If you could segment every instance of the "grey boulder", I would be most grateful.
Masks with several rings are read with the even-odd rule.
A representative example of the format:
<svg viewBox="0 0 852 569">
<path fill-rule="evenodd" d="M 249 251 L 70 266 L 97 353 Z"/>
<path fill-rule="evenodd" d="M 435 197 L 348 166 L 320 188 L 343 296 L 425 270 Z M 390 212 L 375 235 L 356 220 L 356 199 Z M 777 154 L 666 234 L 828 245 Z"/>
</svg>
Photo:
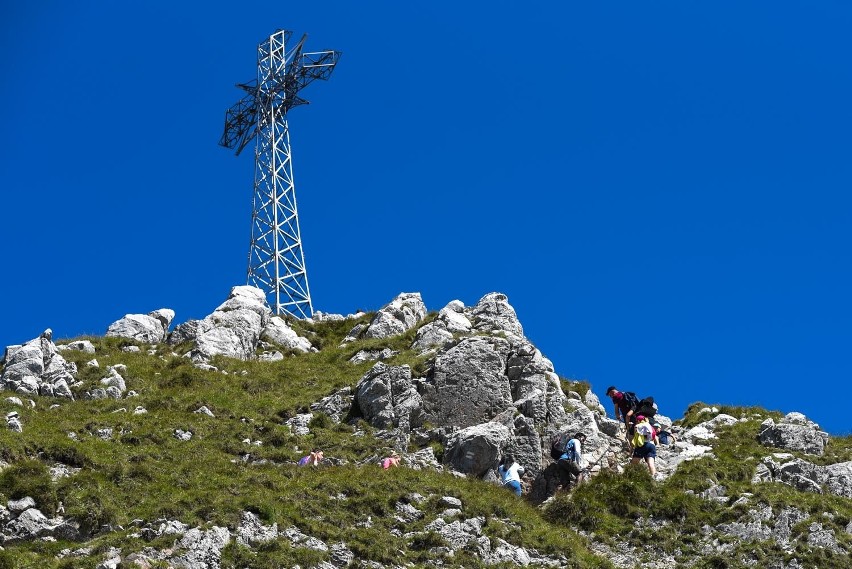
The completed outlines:
<svg viewBox="0 0 852 569">
<path fill-rule="evenodd" d="M 402 334 L 414 327 L 426 316 L 426 308 L 419 293 L 400 293 L 396 298 L 377 312 L 368 326 L 358 325 L 347 337 L 345 341 L 351 341 L 358 338 L 386 338 Z"/>
<path fill-rule="evenodd" d="M 820 430 L 817 424 L 809 420 L 800 413 L 790 413 L 777 423 L 772 419 L 766 419 L 761 425 L 761 429 L 758 438 L 762 444 L 787 450 L 799 451 L 813 455 L 822 455 L 830 437 L 827 433 Z"/>
<path fill-rule="evenodd" d="M 509 442 L 511 435 L 510 429 L 501 423 L 489 422 L 468 427 L 456 432 L 449 436 L 446 445 L 444 457 L 444 463 L 451 467 L 455 471 L 477 477 L 481 477 L 497 466 L 501 454 Z"/>
<path fill-rule="evenodd" d="M 173 310 L 164 308 L 145 314 L 127 314 L 121 319 L 111 324 L 106 333 L 106 337 L 120 337 L 146 343 L 159 343 L 164 342 L 168 334 L 168 329 L 175 315 Z"/>
</svg>

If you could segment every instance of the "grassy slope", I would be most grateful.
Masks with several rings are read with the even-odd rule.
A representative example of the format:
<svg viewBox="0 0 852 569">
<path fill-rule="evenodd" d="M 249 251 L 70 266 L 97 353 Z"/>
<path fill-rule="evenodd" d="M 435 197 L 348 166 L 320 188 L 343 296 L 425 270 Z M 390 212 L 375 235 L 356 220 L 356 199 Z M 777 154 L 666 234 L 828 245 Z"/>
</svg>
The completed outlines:
<svg viewBox="0 0 852 569">
<path fill-rule="evenodd" d="M 735 555 L 702 555 L 700 547 L 703 527 L 749 520 L 747 513 L 758 505 L 770 505 L 776 515 L 784 508 L 794 507 L 819 519 L 825 528 L 833 530 L 839 543 L 852 550 L 852 537 L 845 530 L 852 518 L 852 500 L 829 495 L 819 495 L 801 492 L 779 483 L 752 485 L 751 481 L 757 462 L 774 451 L 756 442 L 760 424 L 767 416 L 780 416 L 757 408 L 722 406 L 719 411 L 737 417 L 752 417 L 748 421 L 718 429 L 719 439 L 709 442 L 716 458 L 684 462 L 672 477 L 663 483 L 654 483 L 643 466 L 630 468 L 623 475 L 604 473 L 578 489 L 572 496 L 560 495 L 544 514 L 553 523 L 584 529 L 611 543 L 624 540 L 641 549 L 656 549 L 686 557 L 699 558 L 695 568 L 733 568 L 742 566 L 736 560 L 744 552 L 758 560 L 758 567 L 796 558 L 807 567 L 849 568 L 852 563 L 847 556 L 796 545 L 792 554 L 773 543 L 745 543 L 735 545 Z M 820 464 L 848 461 L 852 455 L 852 437 L 834 438 L 824 457 L 792 453 L 805 460 Z M 752 494 L 747 504 L 731 507 L 697 497 L 694 493 L 703 491 L 716 484 L 724 486 L 731 503 L 746 494 Z M 685 426 L 693 426 L 708 418 L 699 416 L 698 410 L 707 405 L 696 403 L 690 407 L 681 422 Z M 641 515 L 669 525 L 666 531 L 653 530 L 634 523 Z M 807 536 L 807 522 L 795 528 L 794 536 Z"/>
<path fill-rule="evenodd" d="M 145 546 L 170 547 L 174 539 L 166 536 L 150 544 L 129 536 L 133 520 L 178 519 L 193 526 L 207 522 L 235 528 L 242 510 L 254 510 L 266 524 L 296 525 L 304 532 L 328 543 L 345 541 L 358 557 L 387 563 L 431 564 L 428 549 L 441 544 L 438 536 L 429 536 L 413 547 L 389 531 L 395 526 L 394 505 L 414 491 L 433 498 L 420 507 L 431 521 L 442 510 L 437 501 L 444 494 L 459 497 L 464 502 L 464 516 L 484 515 L 487 535 L 538 550 L 541 554 L 565 555 L 576 568 L 608 565 L 589 555 L 575 534 L 544 521 L 538 511 L 506 492 L 495 492 L 492 485 L 433 472 L 419 472 L 404 468 L 383 472 L 373 465 L 357 467 L 353 463 L 386 450 L 362 422 L 363 436 L 352 436 L 354 427 L 334 424 L 321 414 L 312 423 L 312 433 L 306 436 L 292 436 L 284 421 L 342 386 L 353 386 L 373 363 L 350 365 L 347 361 L 359 349 L 389 347 L 401 352 L 391 363 L 407 363 L 421 372 L 424 360 L 407 350 L 414 332 L 385 341 L 364 341 L 345 348 L 336 347 L 354 322 L 301 326 L 301 332 L 323 347 L 322 352 L 288 357 L 283 362 L 240 362 L 226 359 L 214 362 L 225 373 L 197 370 L 186 359 L 173 354 L 173 347 L 160 345 L 155 354 L 122 352 L 121 348 L 134 342 L 115 338 L 87 338 L 96 345 L 100 370 L 85 365 L 93 356 L 79 352 L 62 353 L 79 366 L 79 376 L 89 389 L 97 386 L 107 365 L 126 364 L 127 387 L 139 396 L 121 400 L 76 401 L 36 398 L 37 406 L 21 408 L 2 401 L 3 411 L 18 410 L 24 426 L 23 434 L 0 429 L 1 458 L 13 465 L 0 474 L 0 491 L 5 499 L 31 495 L 46 515 L 52 515 L 61 502 L 66 514 L 94 528 L 110 524 L 115 530 L 103 533 L 87 544 L 96 553 L 120 546 L 126 555 Z M 283 567 L 299 563 L 305 566 L 327 557 L 327 554 L 293 548 L 280 540 L 254 552 L 231 545 L 225 552 L 225 567 Z M 82 545 L 67 542 L 9 544 L 0 554 L 0 567 L 94 567 L 99 557 L 55 560 L 60 549 Z M 302 470 L 290 464 L 315 445 L 324 449 L 327 457 L 348 461 L 350 465 Z M 73 476 L 52 482 L 46 469 L 57 461 L 83 469 Z M 452 562 L 455 566 L 476 567 L 479 563 L 469 552 L 462 552 Z M 172 436 L 176 428 L 191 431 L 192 441 L 182 442 Z M 102 440 L 95 433 L 106 428 L 114 429 L 112 440 Z M 215 418 L 193 412 L 205 404 L 215 414 Z M 404 531 L 416 531 L 427 521 L 406 525 Z M 136 406 L 147 408 L 148 414 L 131 414 Z M 370 517 L 373 527 L 355 525 Z M 174 353 L 183 354 L 187 346 L 175 348 Z M 241 441 L 263 441 L 259 447 Z M 265 466 L 249 463 L 264 458 Z"/>
</svg>

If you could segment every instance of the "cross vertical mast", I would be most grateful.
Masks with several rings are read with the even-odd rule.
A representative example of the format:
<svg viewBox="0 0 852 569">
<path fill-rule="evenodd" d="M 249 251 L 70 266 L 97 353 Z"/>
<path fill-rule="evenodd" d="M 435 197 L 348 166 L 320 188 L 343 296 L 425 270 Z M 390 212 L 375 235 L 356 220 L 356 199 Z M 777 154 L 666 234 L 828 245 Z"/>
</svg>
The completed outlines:
<svg viewBox="0 0 852 569">
<path fill-rule="evenodd" d="M 293 33 L 279 29 L 258 46 L 256 81 L 237 85 L 248 93 L 226 112 L 225 129 L 220 144 L 240 153 L 251 139 L 255 139 L 255 171 L 251 235 L 248 259 L 247 282 L 262 289 L 270 298 L 276 314 L 288 313 L 298 318 L 310 318 L 313 312 L 301 240 L 292 169 L 292 160 L 287 113 L 290 108 L 309 102 L 297 95 L 300 90 L 316 79 L 327 80 L 339 60 L 340 52 L 331 50 L 303 53 L 306 35 L 288 52 L 285 46 Z"/>
</svg>

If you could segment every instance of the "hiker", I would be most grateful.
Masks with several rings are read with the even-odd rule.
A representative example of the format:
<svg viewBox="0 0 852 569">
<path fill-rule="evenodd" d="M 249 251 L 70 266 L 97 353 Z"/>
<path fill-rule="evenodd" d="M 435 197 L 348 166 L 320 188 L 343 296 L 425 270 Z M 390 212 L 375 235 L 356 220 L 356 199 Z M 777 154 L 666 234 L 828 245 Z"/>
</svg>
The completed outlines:
<svg viewBox="0 0 852 569">
<path fill-rule="evenodd" d="M 324 452 L 316 448 L 315 448 L 311 450 L 310 454 L 300 459 L 298 463 L 299 466 L 318 466 L 324 457 Z"/>
<path fill-rule="evenodd" d="M 614 416 L 616 421 L 620 421 L 628 425 L 635 411 L 638 400 L 634 393 L 630 392 L 624 392 L 620 391 L 613 386 L 609 386 L 605 394 L 610 397 L 614 405 Z"/>
<path fill-rule="evenodd" d="M 586 440 L 585 434 L 577 432 L 566 444 L 562 454 L 557 461 L 557 465 L 563 472 L 567 474 L 570 486 L 571 477 L 573 476 L 575 481 L 574 486 L 578 485 L 584 481 L 584 472 L 581 467 L 582 455 L 582 446 Z"/>
<path fill-rule="evenodd" d="M 655 460 L 656 458 L 656 446 L 654 442 L 656 439 L 656 433 L 654 429 L 644 416 L 638 415 L 632 439 L 633 453 L 631 461 L 632 464 L 638 464 L 643 458 L 646 463 L 652 478 L 656 476 Z"/>
<path fill-rule="evenodd" d="M 503 486 L 508 488 L 518 496 L 522 495 L 520 475 L 524 473 L 524 468 L 515 462 L 513 458 L 509 455 L 505 455 L 498 466 L 498 473 L 500 474 Z"/>
<path fill-rule="evenodd" d="M 610 397 L 614 405 L 614 416 L 616 421 L 622 421 L 625 425 L 626 439 L 629 445 L 633 434 L 633 424 L 632 420 L 639 400 L 633 392 L 624 392 L 620 391 L 613 386 L 607 388 L 606 395 Z"/>
<path fill-rule="evenodd" d="M 668 445 L 674 445 L 676 442 L 676 438 L 671 431 L 671 425 L 665 426 L 658 422 L 651 422 L 656 432 L 657 438 L 659 444 Z"/>
<path fill-rule="evenodd" d="M 392 467 L 398 467 L 401 459 L 399 455 L 395 450 L 389 456 L 385 458 L 381 461 L 381 465 L 384 470 L 388 470 Z"/>
</svg>

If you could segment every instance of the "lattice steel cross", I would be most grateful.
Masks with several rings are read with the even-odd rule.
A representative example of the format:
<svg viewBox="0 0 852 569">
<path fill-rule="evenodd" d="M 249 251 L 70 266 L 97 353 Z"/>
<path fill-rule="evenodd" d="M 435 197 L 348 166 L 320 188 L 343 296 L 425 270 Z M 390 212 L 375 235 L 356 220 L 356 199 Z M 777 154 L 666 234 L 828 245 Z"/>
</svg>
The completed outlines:
<svg viewBox="0 0 852 569">
<path fill-rule="evenodd" d="M 225 129 L 219 144 L 240 153 L 251 140 L 255 139 L 255 176 L 247 283 L 263 290 L 270 299 L 276 314 L 288 313 L 298 318 L 312 317 L 312 306 L 301 240 L 293 179 L 289 130 L 285 114 L 292 108 L 309 102 L 299 96 L 299 91 L 317 79 L 328 80 L 340 57 L 339 51 L 302 52 L 306 35 L 288 52 L 286 45 L 293 32 L 278 30 L 258 46 L 257 79 L 237 86 L 248 93 L 226 112 Z"/>
</svg>

